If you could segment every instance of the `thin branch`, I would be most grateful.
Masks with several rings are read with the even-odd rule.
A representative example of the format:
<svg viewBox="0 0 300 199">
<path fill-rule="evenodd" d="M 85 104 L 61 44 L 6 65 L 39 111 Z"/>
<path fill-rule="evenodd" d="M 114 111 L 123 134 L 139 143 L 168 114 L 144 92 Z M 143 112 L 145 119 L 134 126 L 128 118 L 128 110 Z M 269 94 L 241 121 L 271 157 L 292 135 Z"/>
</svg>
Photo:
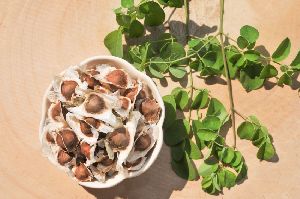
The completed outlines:
<svg viewBox="0 0 300 199">
<path fill-rule="evenodd" d="M 234 102 L 233 97 L 231 80 L 229 74 L 229 70 L 225 53 L 224 41 L 223 24 L 224 24 L 223 20 L 224 14 L 224 0 L 220 0 L 220 25 L 219 27 L 220 39 L 222 54 L 225 70 L 226 77 L 228 90 L 230 103 L 231 118 L 233 135 L 234 142 L 233 144 L 233 148 L 236 148 L 236 132 L 235 121 Z"/>
</svg>

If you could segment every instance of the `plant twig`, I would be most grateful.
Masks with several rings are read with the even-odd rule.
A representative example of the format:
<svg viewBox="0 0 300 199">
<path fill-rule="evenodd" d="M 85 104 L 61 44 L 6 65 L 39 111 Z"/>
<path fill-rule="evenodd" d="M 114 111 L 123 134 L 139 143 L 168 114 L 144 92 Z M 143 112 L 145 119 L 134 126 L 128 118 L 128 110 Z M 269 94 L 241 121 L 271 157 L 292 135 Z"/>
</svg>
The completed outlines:
<svg viewBox="0 0 300 199">
<path fill-rule="evenodd" d="M 184 0 L 185 17 L 185 29 L 186 39 L 186 43 L 189 39 L 189 2 L 188 0 Z M 193 79 L 193 72 L 192 68 L 189 67 L 189 80 L 190 84 L 189 88 L 190 98 L 192 101 L 194 92 Z M 189 124 L 191 120 L 191 116 L 192 112 L 191 103 L 189 103 L 189 111 L 188 120 Z"/>
<path fill-rule="evenodd" d="M 226 77 L 228 90 L 230 103 L 231 118 L 233 135 L 234 142 L 233 144 L 233 148 L 236 148 L 236 136 L 235 119 L 234 104 L 233 97 L 231 80 L 229 74 L 229 69 L 227 63 L 225 52 L 224 41 L 223 25 L 224 9 L 224 0 L 220 0 L 220 27 L 219 25 L 220 41 L 221 47 L 223 60 L 225 69 L 225 73 Z"/>
<path fill-rule="evenodd" d="M 246 117 L 240 113 L 235 109 L 234 112 L 239 116 L 246 121 L 248 120 L 247 117 Z"/>
</svg>

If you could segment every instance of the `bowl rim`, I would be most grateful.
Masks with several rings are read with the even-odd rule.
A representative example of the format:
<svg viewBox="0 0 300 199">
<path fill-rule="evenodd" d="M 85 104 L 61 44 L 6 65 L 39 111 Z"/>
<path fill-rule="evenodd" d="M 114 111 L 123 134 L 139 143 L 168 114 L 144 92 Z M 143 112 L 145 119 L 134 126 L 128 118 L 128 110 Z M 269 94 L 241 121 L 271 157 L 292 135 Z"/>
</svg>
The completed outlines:
<svg viewBox="0 0 300 199">
<path fill-rule="evenodd" d="M 121 175 L 117 178 L 113 178 L 108 180 L 104 183 L 99 182 L 95 181 L 91 182 L 78 182 L 80 185 L 91 188 L 107 188 L 112 187 L 122 182 L 123 180 L 141 175 L 143 173 L 152 165 L 157 158 L 162 147 L 163 143 L 163 123 L 165 116 L 165 107 L 161 96 L 157 87 L 151 78 L 144 73 L 138 70 L 131 64 L 125 60 L 121 58 L 113 56 L 105 55 L 98 55 L 87 58 L 78 64 L 79 68 L 93 61 L 110 60 L 108 61 L 116 62 L 120 68 L 124 69 L 127 73 L 133 74 L 147 84 L 152 92 L 153 97 L 154 97 L 162 109 L 160 119 L 157 124 L 158 133 L 158 137 L 155 145 L 152 150 L 151 156 L 147 158 L 146 162 L 140 170 L 131 172 L 129 174 L 127 177 Z M 39 138 L 41 145 L 42 143 L 43 133 L 43 129 L 49 105 L 47 96 L 49 92 L 52 88 L 53 80 L 46 90 L 43 96 L 42 103 L 42 115 L 39 128 Z M 60 74 L 64 74 L 65 70 L 60 73 Z"/>
</svg>

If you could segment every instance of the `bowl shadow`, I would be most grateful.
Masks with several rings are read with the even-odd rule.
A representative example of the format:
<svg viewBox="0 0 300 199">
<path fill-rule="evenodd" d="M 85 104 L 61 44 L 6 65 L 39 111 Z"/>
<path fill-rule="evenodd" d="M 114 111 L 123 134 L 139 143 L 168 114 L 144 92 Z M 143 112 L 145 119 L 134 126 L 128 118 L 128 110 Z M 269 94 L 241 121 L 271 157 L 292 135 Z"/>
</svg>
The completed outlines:
<svg viewBox="0 0 300 199">
<path fill-rule="evenodd" d="M 125 180 L 119 184 L 111 188 L 102 189 L 98 189 L 83 187 L 86 191 L 93 195 L 98 199 L 105 199 L 124 198 L 137 199 L 141 198 L 146 199 L 164 198 L 169 198 L 173 191 L 178 190 L 182 190 L 187 182 L 187 181 L 176 176 L 176 175 L 171 168 L 170 161 L 171 161 L 169 148 L 164 144 L 157 159 L 149 169 L 144 173 L 137 177 Z"/>
</svg>

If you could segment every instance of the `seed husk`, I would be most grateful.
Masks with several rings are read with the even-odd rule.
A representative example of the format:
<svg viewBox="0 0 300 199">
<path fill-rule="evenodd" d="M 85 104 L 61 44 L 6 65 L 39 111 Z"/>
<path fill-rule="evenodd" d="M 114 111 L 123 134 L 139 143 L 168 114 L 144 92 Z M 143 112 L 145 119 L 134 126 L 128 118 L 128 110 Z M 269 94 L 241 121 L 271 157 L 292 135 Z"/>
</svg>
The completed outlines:
<svg viewBox="0 0 300 199">
<path fill-rule="evenodd" d="M 75 172 L 75 177 L 80 181 L 90 181 L 91 179 L 91 174 L 90 172 L 84 164 L 80 163 L 77 167 L 76 165 L 75 171 L 74 174 Z"/>
<path fill-rule="evenodd" d="M 64 150 L 71 151 L 75 149 L 76 149 L 76 145 L 78 144 L 78 139 L 76 135 L 73 131 L 66 129 L 64 129 L 59 132 L 56 137 L 56 141 L 57 145 L 64 149 Z"/>
<path fill-rule="evenodd" d="M 81 153 L 88 159 L 90 159 L 90 153 L 91 147 L 88 143 L 84 142 L 82 144 L 81 142 L 80 149 Z"/>
<path fill-rule="evenodd" d="M 124 71 L 117 69 L 118 70 L 114 70 L 107 75 L 106 78 L 110 83 L 120 88 L 126 88 L 128 83 L 127 76 Z"/>
<path fill-rule="evenodd" d="M 142 135 L 136 140 L 135 145 L 135 150 L 138 151 L 143 151 L 147 149 L 151 144 L 151 139 L 149 135 L 147 134 L 143 135 Z"/>
<path fill-rule="evenodd" d="M 156 101 L 155 99 L 146 98 L 141 104 L 140 107 L 140 111 L 144 116 L 146 120 L 150 123 L 156 123 L 159 119 L 161 111 L 161 109 L 159 105 Z"/>
<path fill-rule="evenodd" d="M 81 78 L 80 76 L 81 81 L 86 81 L 88 85 L 89 88 L 92 89 L 97 85 L 100 85 L 100 82 L 95 79 L 95 78 L 88 75 L 84 73 L 82 73 Z"/>
<path fill-rule="evenodd" d="M 54 105 L 51 111 L 51 117 L 56 121 L 60 120 L 57 118 L 61 116 L 62 109 L 61 108 L 61 102 L 58 102 L 58 103 Z"/>
<path fill-rule="evenodd" d="M 72 156 L 68 153 L 63 150 L 61 150 L 58 152 L 58 156 L 57 159 L 59 164 L 63 166 L 67 163 L 71 161 L 72 160 Z"/>
<path fill-rule="evenodd" d="M 86 103 L 85 106 L 86 111 L 90 113 L 99 113 L 103 111 L 105 108 L 106 110 L 105 100 L 104 102 L 103 98 L 95 94 L 91 94 L 88 98 Z"/>
<path fill-rule="evenodd" d="M 90 124 L 88 124 L 84 121 L 81 120 L 79 121 L 80 125 L 81 132 L 85 135 L 89 137 L 92 137 L 93 135 L 92 131 L 91 130 L 91 126 L 88 125 Z"/>
<path fill-rule="evenodd" d="M 96 129 L 98 129 L 101 124 L 102 123 L 98 120 L 91 117 L 87 117 L 86 119 L 85 117 L 85 122 L 92 126 Z"/>
<path fill-rule="evenodd" d="M 110 145 L 113 149 L 125 149 L 129 144 L 129 140 L 130 138 L 129 133 L 126 128 L 123 127 L 115 129 L 113 132 L 112 132 L 107 135 L 107 138 Z"/>
<path fill-rule="evenodd" d="M 49 143 L 54 144 L 55 142 L 55 141 L 52 135 L 48 132 L 46 134 L 46 139 Z"/>
<path fill-rule="evenodd" d="M 75 90 L 78 85 L 77 82 L 73 81 L 64 81 L 61 86 L 61 92 L 64 97 L 68 100 L 71 100 L 72 95 L 75 93 Z"/>
<path fill-rule="evenodd" d="M 109 166 L 113 164 L 114 162 L 114 160 L 108 158 L 110 157 L 106 156 L 99 162 L 104 166 Z"/>
</svg>

